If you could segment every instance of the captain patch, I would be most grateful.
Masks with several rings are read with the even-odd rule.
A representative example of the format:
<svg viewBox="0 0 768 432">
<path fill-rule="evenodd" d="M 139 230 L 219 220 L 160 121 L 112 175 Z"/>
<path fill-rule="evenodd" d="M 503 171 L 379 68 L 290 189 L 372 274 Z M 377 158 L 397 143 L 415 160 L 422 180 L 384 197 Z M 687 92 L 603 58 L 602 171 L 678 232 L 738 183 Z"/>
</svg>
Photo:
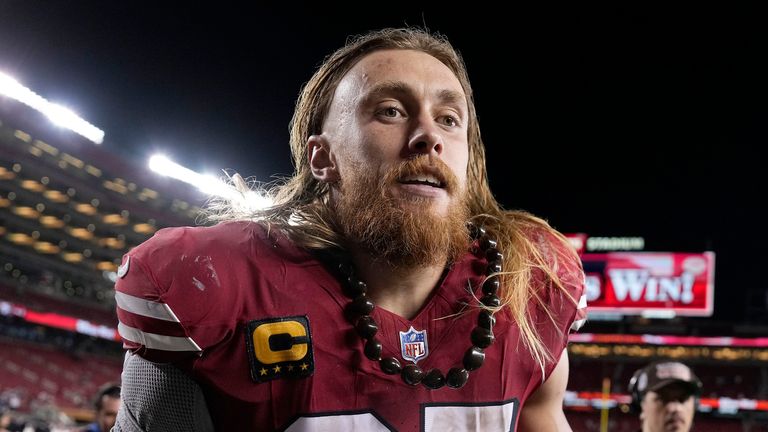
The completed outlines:
<svg viewBox="0 0 768 432">
<path fill-rule="evenodd" d="M 251 376 L 253 380 L 260 383 L 279 378 L 301 378 L 311 376 L 314 370 L 314 364 L 311 337 L 309 323 L 306 316 L 290 316 L 250 321 L 247 325 L 246 340 Z"/>
</svg>

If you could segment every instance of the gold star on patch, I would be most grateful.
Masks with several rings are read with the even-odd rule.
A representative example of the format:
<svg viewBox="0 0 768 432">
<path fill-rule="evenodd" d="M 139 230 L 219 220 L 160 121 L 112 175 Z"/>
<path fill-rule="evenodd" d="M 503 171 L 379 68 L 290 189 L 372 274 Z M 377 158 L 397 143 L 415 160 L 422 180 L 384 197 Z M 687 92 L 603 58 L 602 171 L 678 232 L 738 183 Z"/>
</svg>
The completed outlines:
<svg viewBox="0 0 768 432">
<path fill-rule="evenodd" d="M 281 367 L 278 365 L 279 366 L 275 366 L 273 369 L 275 373 L 279 373 L 281 371 Z"/>
<path fill-rule="evenodd" d="M 265 369 L 263 368 L 259 370 L 260 374 L 260 375 L 264 376 L 265 374 L 266 376 L 268 371 Z"/>
<path fill-rule="evenodd" d="M 287 367 L 287 371 L 291 372 L 294 368 L 294 366 L 293 365 L 290 365 Z"/>
<path fill-rule="evenodd" d="M 300 364 L 301 370 L 307 370 L 308 366 L 308 364 L 304 363 Z"/>
</svg>

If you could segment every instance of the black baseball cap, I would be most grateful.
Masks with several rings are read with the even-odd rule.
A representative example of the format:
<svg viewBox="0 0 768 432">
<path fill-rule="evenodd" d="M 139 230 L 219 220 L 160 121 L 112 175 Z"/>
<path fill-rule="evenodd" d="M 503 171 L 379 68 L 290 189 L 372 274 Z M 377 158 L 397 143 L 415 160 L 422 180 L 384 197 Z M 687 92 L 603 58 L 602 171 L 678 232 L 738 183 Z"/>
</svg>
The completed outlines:
<svg viewBox="0 0 768 432">
<path fill-rule="evenodd" d="M 674 361 L 663 361 L 652 363 L 637 371 L 630 382 L 630 388 L 634 389 L 640 397 L 649 391 L 657 391 L 671 384 L 678 384 L 685 388 L 689 389 L 692 395 L 699 395 L 702 390 L 702 383 L 699 379 L 688 366 L 682 363 Z"/>
</svg>

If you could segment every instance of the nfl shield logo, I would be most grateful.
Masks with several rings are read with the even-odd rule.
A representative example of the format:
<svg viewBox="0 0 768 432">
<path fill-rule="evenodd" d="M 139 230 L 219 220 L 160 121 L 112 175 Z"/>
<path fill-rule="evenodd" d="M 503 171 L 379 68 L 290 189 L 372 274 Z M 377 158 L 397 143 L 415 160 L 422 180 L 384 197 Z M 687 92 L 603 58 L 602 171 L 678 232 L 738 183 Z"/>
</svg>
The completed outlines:
<svg viewBox="0 0 768 432">
<path fill-rule="evenodd" d="M 404 360 L 409 360 L 415 363 L 428 355 L 428 348 L 426 330 L 418 331 L 411 326 L 407 332 L 399 332 L 401 348 L 401 353 Z"/>
</svg>

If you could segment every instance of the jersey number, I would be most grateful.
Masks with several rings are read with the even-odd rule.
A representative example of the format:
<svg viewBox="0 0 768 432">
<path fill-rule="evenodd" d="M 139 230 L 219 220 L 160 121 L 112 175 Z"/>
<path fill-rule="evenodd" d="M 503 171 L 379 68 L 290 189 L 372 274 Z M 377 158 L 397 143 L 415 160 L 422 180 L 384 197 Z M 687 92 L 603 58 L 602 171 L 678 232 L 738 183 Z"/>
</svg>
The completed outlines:
<svg viewBox="0 0 768 432">
<path fill-rule="evenodd" d="M 467 404 L 461 405 L 439 404 L 422 404 L 421 426 L 420 430 L 424 432 L 441 432 L 455 430 L 458 424 L 462 431 L 502 431 L 513 432 L 518 411 L 518 399 L 513 399 L 508 401 L 492 404 Z M 388 432 L 396 430 L 374 413 L 369 411 L 352 413 L 325 413 L 302 417 L 293 422 L 285 432 L 334 431 L 355 431 Z"/>
</svg>

